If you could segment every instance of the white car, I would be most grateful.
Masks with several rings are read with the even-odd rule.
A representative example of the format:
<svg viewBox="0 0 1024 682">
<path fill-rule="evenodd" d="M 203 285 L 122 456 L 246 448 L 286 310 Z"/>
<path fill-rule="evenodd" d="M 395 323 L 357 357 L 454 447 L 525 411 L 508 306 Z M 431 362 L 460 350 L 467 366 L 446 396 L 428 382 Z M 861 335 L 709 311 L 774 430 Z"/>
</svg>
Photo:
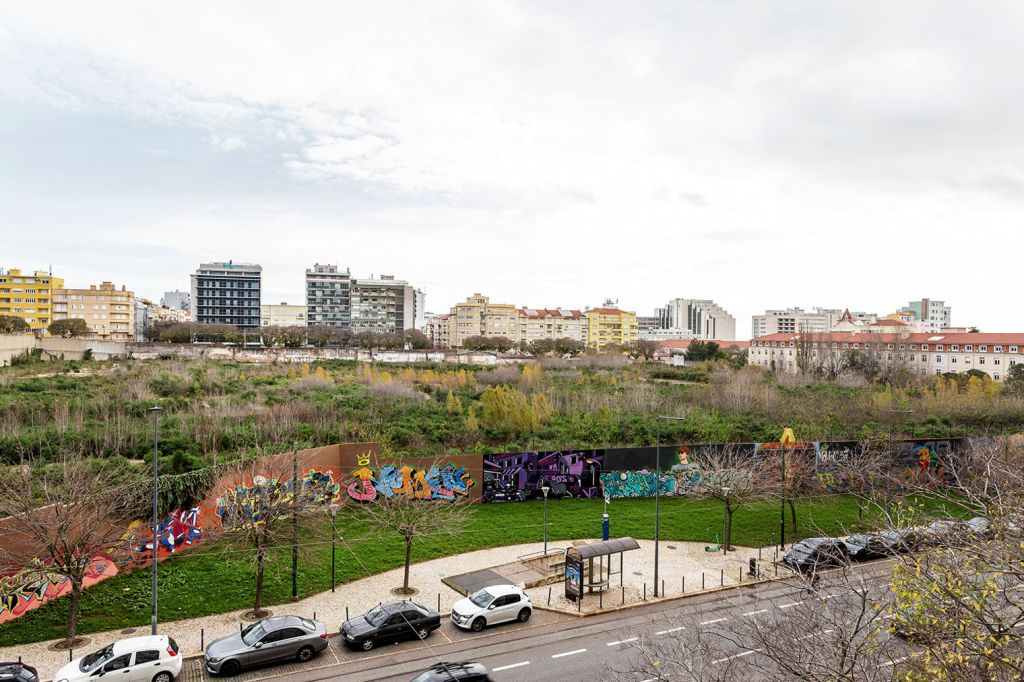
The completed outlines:
<svg viewBox="0 0 1024 682">
<path fill-rule="evenodd" d="M 65 665 L 54 675 L 53 682 L 79 682 L 103 677 L 105 682 L 172 682 L 181 672 L 183 665 L 178 646 L 174 639 L 164 635 L 153 635 L 120 640 Z"/>
<path fill-rule="evenodd" d="M 451 620 L 457 627 L 479 632 L 489 625 L 510 621 L 527 622 L 532 614 L 532 605 L 528 596 L 518 587 L 511 585 L 494 585 L 483 589 L 470 596 L 455 603 L 451 613 Z"/>
</svg>

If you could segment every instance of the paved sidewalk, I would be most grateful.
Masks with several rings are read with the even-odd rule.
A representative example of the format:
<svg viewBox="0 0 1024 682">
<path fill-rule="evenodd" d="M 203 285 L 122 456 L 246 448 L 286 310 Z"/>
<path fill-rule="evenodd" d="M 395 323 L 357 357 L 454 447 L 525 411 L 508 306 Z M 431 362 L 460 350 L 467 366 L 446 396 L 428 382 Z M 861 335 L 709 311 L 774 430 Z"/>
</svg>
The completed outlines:
<svg viewBox="0 0 1024 682">
<path fill-rule="evenodd" d="M 662 541 L 660 545 L 659 579 L 664 579 L 668 596 L 678 595 L 685 575 L 687 593 L 700 588 L 702 570 L 707 588 L 738 582 L 740 570 L 751 556 L 757 556 L 757 549 L 738 548 L 726 558 L 720 553 L 706 553 L 702 543 Z M 329 632 L 336 632 L 348 613 L 353 616 L 363 613 L 380 602 L 396 600 L 390 590 L 402 584 L 403 569 L 399 568 L 339 586 L 334 593 L 327 591 L 298 601 L 268 607 L 274 615 L 293 614 L 310 617 L 314 615 L 326 622 Z M 447 575 L 485 568 L 514 561 L 520 556 L 541 551 L 543 543 L 530 543 L 482 550 L 413 564 L 410 573 L 410 584 L 420 591 L 412 599 L 426 605 L 446 613 L 461 596 L 440 581 Z M 243 611 L 239 611 L 159 624 L 159 632 L 172 636 L 178 643 L 184 656 L 201 652 L 201 637 L 207 642 L 238 630 Z M 638 600 L 643 583 L 647 582 L 648 598 L 653 596 L 653 541 L 640 541 L 641 549 L 626 553 L 623 580 L 627 589 L 626 603 Z M 43 680 L 51 679 L 56 670 L 68 661 L 68 651 L 50 651 L 53 640 L 14 647 L 0 647 L 0 660 L 16 660 L 19 656 L 28 664 L 37 667 Z M 114 631 L 88 634 L 89 644 L 73 653 L 77 657 L 121 638 L 148 634 L 148 627 L 142 626 L 129 633 Z M 562 585 L 552 585 L 552 607 L 566 609 L 570 605 L 562 599 Z M 538 606 L 546 606 L 548 587 L 530 589 L 532 598 Z M 615 587 L 605 608 L 619 605 L 622 591 Z M 596 607 L 597 596 L 588 597 L 583 610 L 588 611 Z M 549 548 L 569 547 L 569 542 L 549 542 Z M 766 565 L 771 559 L 771 549 L 764 554 Z"/>
</svg>

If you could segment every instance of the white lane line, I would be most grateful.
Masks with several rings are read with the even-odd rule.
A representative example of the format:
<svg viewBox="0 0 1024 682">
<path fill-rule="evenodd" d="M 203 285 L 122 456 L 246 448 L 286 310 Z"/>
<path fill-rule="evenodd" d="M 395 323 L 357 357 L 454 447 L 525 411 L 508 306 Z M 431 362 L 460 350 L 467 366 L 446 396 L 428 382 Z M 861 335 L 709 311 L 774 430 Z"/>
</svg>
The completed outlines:
<svg viewBox="0 0 1024 682">
<path fill-rule="evenodd" d="M 720 618 L 701 622 L 700 625 L 708 625 L 720 622 L 726 621 L 728 619 L 725 617 L 721 618 Z"/>
<path fill-rule="evenodd" d="M 492 671 L 495 672 L 519 667 L 529 665 L 530 663 L 529 661 L 521 662 L 499 667 L 492 668 Z"/>
<path fill-rule="evenodd" d="M 684 626 L 680 626 L 660 631 L 653 633 L 656 635 L 662 635 L 670 633 L 679 631 L 685 629 Z"/>
<path fill-rule="evenodd" d="M 742 614 L 746 617 L 754 616 L 763 613 L 765 613 L 769 610 L 765 609 L 760 609 L 762 610 L 758 610 L 749 612 Z"/>
<path fill-rule="evenodd" d="M 633 638 L 628 638 L 621 640 L 606 643 L 606 646 L 613 646 L 626 643 L 637 641 L 640 637 L 631 637 Z"/>
<path fill-rule="evenodd" d="M 785 604 L 779 606 L 780 609 L 784 609 L 794 607 L 800 605 L 804 603 L 803 601 L 796 601 L 798 602 L 793 602 Z"/>
<path fill-rule="evenodd" d="M 561 653 L 552 655 L 551 658 L 558 658 L 572 655 L 586 652 L 588 649 L 583 648 L 575 650 Z"/>
<path fill-rule="evenodd" d="M 762 651 L 763 649 L 759 648 L 757 649 L 749 650 L 735 655 L 720 659 L 712 661 L 712 664 L 718 664 L 730 660 L 743 657 Z"/>
</svg>

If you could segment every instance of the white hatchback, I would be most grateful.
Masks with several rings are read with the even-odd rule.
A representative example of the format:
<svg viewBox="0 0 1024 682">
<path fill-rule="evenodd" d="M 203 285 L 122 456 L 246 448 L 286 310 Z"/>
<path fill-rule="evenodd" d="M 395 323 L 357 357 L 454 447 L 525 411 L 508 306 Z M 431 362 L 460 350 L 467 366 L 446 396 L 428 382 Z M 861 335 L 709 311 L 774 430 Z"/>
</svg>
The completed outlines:
<svg viewBox="0 0 1024 682">
<path fill-rule="evenodd" d="M 457 627 L 479 632 L 489 625 L 512 621 L 527 622 L 532 614 L 532 605 L 528 596 L 518 587 L 511 585 L 494 585 L 483 589 L 470 596 L 455 603 L 451 613 L 451 620 Z"/>
<path fill-rule="evenodd" d="M 172 682 L 180 673 L 183 665 L 178 646 L 174 639 L 164 635 L 151 635 L 120 640 L 65 665 L 54 675 L 53 682 L 78 682 L 102 677 L 113 682 Z"/>
</svg>

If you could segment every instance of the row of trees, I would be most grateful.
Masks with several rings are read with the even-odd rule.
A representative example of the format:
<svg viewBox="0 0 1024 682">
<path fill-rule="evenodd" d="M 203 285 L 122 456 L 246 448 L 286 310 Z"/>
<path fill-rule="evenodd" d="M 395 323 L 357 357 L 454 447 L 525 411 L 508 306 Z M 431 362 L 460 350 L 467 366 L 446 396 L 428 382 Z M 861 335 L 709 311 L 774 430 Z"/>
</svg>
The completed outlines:
<svg viewBox="0 0 1024 682">
<path fill-rule="evenodd" d="M 68 319 L 56 320 L 50 323 L 47 328 L 48 333 L 52 336 L 67 338 L 73 338 L 85 336 L 89 333 L 89 329 L 84 319 Z M 7 315 L 0 315 L 0 334 L 11 334 L 28 333 L 32 331 L 28 323 L 23 318 Z"/>
</svg>

